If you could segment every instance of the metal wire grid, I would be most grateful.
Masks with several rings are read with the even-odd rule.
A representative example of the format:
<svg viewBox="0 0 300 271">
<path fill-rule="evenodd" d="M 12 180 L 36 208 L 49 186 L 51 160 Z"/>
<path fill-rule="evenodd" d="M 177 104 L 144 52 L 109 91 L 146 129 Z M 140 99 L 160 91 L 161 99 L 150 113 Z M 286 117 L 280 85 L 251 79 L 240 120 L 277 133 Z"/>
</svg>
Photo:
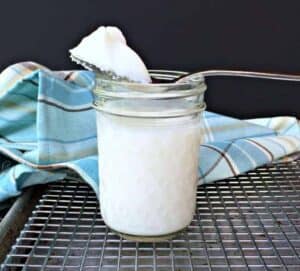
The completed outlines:
<svg viewBox="0 0 300 271">
<path fill-rule="evenodd" d="M 159 243 L 138 243 L 120 239 L 105 226 L 100 214 L 96 197 L 89 187 L 73 176 L 59 183 L 51 184 L 43 195 L 16 242 L 2 265 L 2 270 L 144 270 L 171 270 L 175 271 L 194 270 L 300 270 L 300 161 L 287 164 L 274 164 L 238 177 L 199 187 L 197 194 L 197 210 L 194 218 L 187 230 L 171 241 Z"/>
</svg>

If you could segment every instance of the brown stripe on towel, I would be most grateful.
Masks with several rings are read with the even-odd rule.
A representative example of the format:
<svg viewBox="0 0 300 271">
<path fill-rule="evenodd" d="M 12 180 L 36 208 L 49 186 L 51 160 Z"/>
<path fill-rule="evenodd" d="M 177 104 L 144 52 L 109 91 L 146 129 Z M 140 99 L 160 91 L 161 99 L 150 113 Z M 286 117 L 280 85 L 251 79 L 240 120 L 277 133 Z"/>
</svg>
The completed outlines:
<svg viewBox="0 0 300 271">
<path fill-rule="evenodd" d="M 60 109 L 64 111 L 71 112 L 78 112 L 87 111 L 93 109 L 93 107 L 91 106 L 84 107 L 82 108 L 67 108 L 63 106 L 47 100 L 43 99 L 38 99 L 38 103 L 39 102 L 53 106 Z"/>
<path fill-rule="evenodd" d="M 254 144 L 258 146 L 262 149 L 267 153 L 268 153 L 271 158 L 271 160 L 274 160 L 274 154 L 273 156 L 272 152 L 268 151 L 270 150 L 266 148 L 266 147 L 252 139 L 245 139 L 245 140 L 249 141 Z"/>
<path fill-rule="evenodd" d="M 212 146 L 208 145 L 203 145 L 203 144 L 200 146 L 205 147 L 211 149 L 219 153 L 220 155 L 219 157 L 213 165 L 203 174 L 202 178 L 204 178 L 210 173 L 214 170 L 221 160 L 223 158 L 224 158 L 233 174 L 233 175 L 237 175 L 238 174 L 235 170 L 233 166 L 226 155 L 226 154 L 234 142 L 234 141 L 228 145 L 224 151 L 220 151 L 220 150 Z"/>
<path fill-rule="evenodd" d="M 66 81 L 72 78 L 70 77 L 73 75 L 74 71 L 71 71 L 71 72 L 67 74 L 64 78 L 65 81 L 66 79 Z"/>
<path fill-rule="evenodd" d="M 23 62 L 19 64 L 26 68 L 33 71 L 38 69 L 45 68 L 44 66 L 43 68 L 43 66 L 33 62 Z"/>
</svg>

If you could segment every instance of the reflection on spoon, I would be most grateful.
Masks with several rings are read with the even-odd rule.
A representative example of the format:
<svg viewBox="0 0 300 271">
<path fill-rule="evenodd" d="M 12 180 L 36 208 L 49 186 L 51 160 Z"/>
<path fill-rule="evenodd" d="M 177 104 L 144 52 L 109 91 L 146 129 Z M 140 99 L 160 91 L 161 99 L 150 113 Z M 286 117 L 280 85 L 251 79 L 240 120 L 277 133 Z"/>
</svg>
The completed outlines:
<svg viewBox="0 0 300 271">
<path fill-rule="evenodd" d="M 250 71 L 228 70 L 208 70 L 206 71 L 198 72 L 185 75 L 176 80 L 176 83 L 182 83 L 192 81 L 204 80 L 202 78 L 218 76 L 225 77 L 231 76 L 229 77 L 246 77 L 251 78 L 270 79 L 274 80 L 295 81 L 300 81 L 300 75 L 285 74 L 260 72 Z"/>
</svg>

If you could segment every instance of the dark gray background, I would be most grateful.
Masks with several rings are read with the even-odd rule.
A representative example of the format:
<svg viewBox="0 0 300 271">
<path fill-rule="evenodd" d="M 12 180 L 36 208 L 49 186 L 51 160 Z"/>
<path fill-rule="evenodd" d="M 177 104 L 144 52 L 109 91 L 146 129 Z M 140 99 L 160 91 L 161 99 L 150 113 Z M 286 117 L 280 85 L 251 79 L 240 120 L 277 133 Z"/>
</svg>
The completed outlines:
<svg viewBox="0 0 300 271">
<path fill-rule="evenodd" d="M 93 30 L 99 25 L 117 25 L 125 32 L 129 44 L 141 54 L 149 68 L 162 68 L 192 71 L 219 68 L 296 73 L 300 73 L 300 1 L 252 0 L 245 1 L 237 0 L 195 0 L 185 1 L 169 0 L 153 1 L 137 0 L 133 1 L 69 0 L 8 0 L 2 0 L 0 6 L 0 70 L 17 61 L 32 60 L 48 66 L 53 69 L 70 69 L 79 67 L 70 62 L 67 50 L 79 42 L 80 38 Z M 263 80 L 217 78 L 208 80 L 207 102 L 209 110 L 244 118 L 286 114 L 300 116 L 299 100 L 300 96 L 300 83 L 274 82 Z"/>
</svg>

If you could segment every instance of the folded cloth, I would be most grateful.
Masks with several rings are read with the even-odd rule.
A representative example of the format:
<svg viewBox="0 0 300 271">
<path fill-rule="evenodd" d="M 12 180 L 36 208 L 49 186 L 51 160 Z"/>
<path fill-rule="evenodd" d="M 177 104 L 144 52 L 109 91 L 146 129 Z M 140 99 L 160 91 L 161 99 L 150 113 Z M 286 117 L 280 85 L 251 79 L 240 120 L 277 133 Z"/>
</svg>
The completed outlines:
<svg viewBox="0 0 300 271">
<path fill-rule="evenodd" d="M 98 195 L 98 167 L 97 144 L 95 113 L 91 106 L 92 100 L 91 90 L 94 86 L 94 73 L 87 71 L 64 71 L 54 72 L 36 63 L 28 62 L 13 65 L 9 67 L 0 74 L 0 152 L 18 162 L 5 167 L 0 175 L 0 201 L 19 194 L 22 188 L 36 184 L 56 181 L 64 178 L 68 170 L 74 170 L 87 182 Z M 203 184 L 237 175 L 300 150 L 300 130 L 298 120 L 292 117 L 280 117 L 246 120 L 240 120 L 205 111 L 202 126 L 204 137 L 204 142 L 200 147 L 199 184 Z"/>
</svg>

